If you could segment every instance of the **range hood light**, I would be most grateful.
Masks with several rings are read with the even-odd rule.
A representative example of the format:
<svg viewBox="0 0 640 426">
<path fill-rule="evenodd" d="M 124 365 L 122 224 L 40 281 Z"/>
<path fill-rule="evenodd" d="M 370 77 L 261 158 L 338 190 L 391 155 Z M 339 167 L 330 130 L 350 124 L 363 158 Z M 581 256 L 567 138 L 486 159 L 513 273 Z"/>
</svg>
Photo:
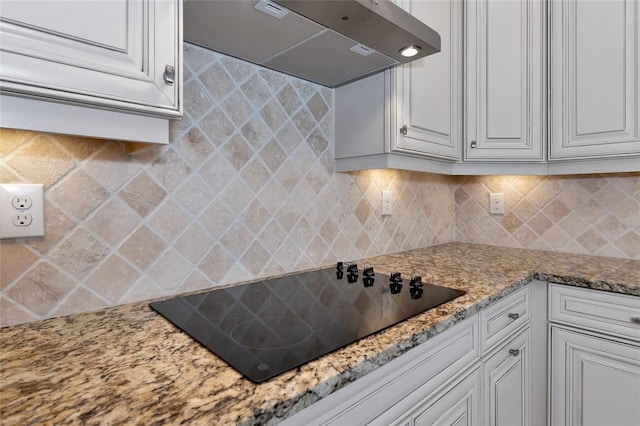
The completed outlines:
<svg viewBox="0 0 640 426">
<path fill-rule="evenodd" d="M 389 0 L 184 0 L 184 40 L 248 62 L 332 88 L 338 87 L 368 76 L 440 51 L 440 37 L 437 32 Z M 400 47 L 411 47 L 413 54 L 399 53 Z"/>
<path fill-rule="evenodd" d="M 412 57 L 418 54 L 421 50 L 420 46 L 413 45 L 402 48 L 399 52 L 402 56 L 407 57 Z"/>
</svg>

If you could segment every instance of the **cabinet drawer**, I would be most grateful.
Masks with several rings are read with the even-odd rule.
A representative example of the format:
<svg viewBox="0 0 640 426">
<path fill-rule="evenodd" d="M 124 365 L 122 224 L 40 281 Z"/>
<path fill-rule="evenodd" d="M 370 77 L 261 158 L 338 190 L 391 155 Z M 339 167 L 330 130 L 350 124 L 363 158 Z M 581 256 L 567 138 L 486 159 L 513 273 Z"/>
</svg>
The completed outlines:
<svg viewBox="0 0 640 426">
<path fill-rule="evenodd" d="M 530 303 L 529 292 L 528 286 L 500 300 L 480 313 L 481 353 L 485 354 L 501 341 L 509 336 L 517 330 L 529 320 Z"/>
<path fill-rule="evenodd" d="M 638 341 L 640 341 L 640 297 L 572 287 L 555 284 L 550 284 L 549 296 L 550 300 L 549 320 L 584 328 Z"/>
</svg>

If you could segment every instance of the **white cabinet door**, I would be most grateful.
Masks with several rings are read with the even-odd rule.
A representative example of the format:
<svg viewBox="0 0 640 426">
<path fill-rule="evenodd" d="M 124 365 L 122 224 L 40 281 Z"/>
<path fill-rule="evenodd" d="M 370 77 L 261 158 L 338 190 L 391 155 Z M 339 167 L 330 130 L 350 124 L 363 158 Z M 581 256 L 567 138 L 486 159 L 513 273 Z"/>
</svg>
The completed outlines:
<svg viewBox="0 0 640 426">
<path fill-rule="evenodd" d="M 440 393 L 431 397 L 419 406 L 410 415 L 395 424 L 402 425 L 425 426 L 430 425 L 447 426 L 480 425 L 480 369 L 478 368 L 449 386 Z"/>
<path fill-rule="evenodd" d="M 471 0 L 466 3 L 465 29 L 466 51 L 465 124 L 466 128 L 465 143 L 465 160 L 544 160 L 545 132 L 545 42 L 545 2 L 540 0 L 505 1 L 495 0 Z"/>
<path fill-rule="evenodd" d="M 640 424 L 640 347 L 629 343 L 602 338 L 595 335 L 573 331 L 553 326 L 551 332 L 551 425 L 579 425 L 590 426 L 605 425 L 628 426 Z"/>
<path fill-rule="evenodd" d="M 517 425 L 530 425 L 531 406 L 530 401 L 531 371 L 530 339 L 529 329 L 527 328 L 516 337 L 503 346 L 484 362 L 484 383 L 483 387 L 484 409 L 484 425 L 508 426 Z"/>
<path fill-rule="evenodd" d="M 3 0 L 0 12 L 0 89 L 4 94 L 119 110 L 125 110 L 165 117 L 179 117 L 180 50 L 181 46 L 180 0 L 105 0 L 101 1 L 39 0 L 21 1 Z M 172 69 L 174 74 L 170 82 Z"/>
<path fill-rule="evenodd" d="M 639 2 L 635 0 L 616 0 L 570 1 L 551 1 L 550 54 L 550 79 L 551 91 L 550 114 L 550 159 L 576 159 L 593 157 L 640 154 L 639 115 L 639 77 L 640 59 Z"/>
<path fill-rule="evenodd" d="M 396 69 L 396 94 L 395 98 L 397 110 L 395 125 L 396 137 L 392 144 L 392 150 L 413 154 L 455 159 L 460 158 L 460 142 L 462 131 L 462 2 L 456 0 L 406 1 L 397 2 L 413 15 L 438 32 L 441 38 L 441 51 Z"/>
</svg>

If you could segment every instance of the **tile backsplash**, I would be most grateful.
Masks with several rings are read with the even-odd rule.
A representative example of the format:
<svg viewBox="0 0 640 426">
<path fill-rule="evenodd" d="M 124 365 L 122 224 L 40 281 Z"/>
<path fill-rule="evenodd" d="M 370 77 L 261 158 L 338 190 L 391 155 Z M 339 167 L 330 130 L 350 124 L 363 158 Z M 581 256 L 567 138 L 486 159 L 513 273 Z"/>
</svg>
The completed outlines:
<svg viewBox="0 0 640 426">
<path fill-rule="evenodd" d="M 186 44 L 185 49 L 185 117 L 171 126 L 171 143 L 134 156 L 126 155 L 120 142 L 0 129 L 0 182 L 44 183 L 45 192 L 46 237 L 21 240 L 3 240 L 0 245 L 0 325 L 13 324 L 205 288 L 260 277 L 328 265 L 338 260 L 348 260 L 452 241 L 454 233 L 453 179 L 443 176 L 384 170 L 346 174 L 334 172 L 332 157 L 332 90 Z M 380 216 L 381 189 L 392 190 L 395 196 L 394 215 L 384 218 Z"/>
<path fill-rule="evenodd" d="M 46 237 L 0 242 L 0 322 L 2 326 L 206 288 L 244 280 L 328 265 L 335 262 L 455 241 L 463 241 L 640 259 L 640 174 L 557 177 L 455 177 L 381 169 L 347 174 L 334 172 L 332 157 L 333 91 L 185 43 L 185 118 L 172 124 L 170 145 L 153 147 L 138 156 L 126 156 L 121 142 L 0 129 L 0 182 L 44 183 L 45 187 Z M 506 215 L 492 217 L 487 211 L 489 192 L 505 192 Z M 395 198 L 393 216 L 380 217 L 380 190 L 392 190 Z"/>
<path fill-rule="evenodd" d="M 601 175 L 571 176 L 491 176 L 461 177 L 455 191 L 456 214 L 455 241 L 586 254 L 635 259 L 640 259 L 640 172 Z M 505 215 L 490 215 L 488 209 L 490 192 L 503 192 L 505 199 Z"/>
</svg>

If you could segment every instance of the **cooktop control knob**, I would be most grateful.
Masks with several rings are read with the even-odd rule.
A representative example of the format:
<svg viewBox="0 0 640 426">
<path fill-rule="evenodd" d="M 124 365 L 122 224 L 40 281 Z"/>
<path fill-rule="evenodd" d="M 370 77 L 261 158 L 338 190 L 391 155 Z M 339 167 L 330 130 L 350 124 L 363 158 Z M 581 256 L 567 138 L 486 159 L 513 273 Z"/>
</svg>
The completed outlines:
<svg viewBox="0 0 640 426">
<path fill-rule="evenodd" d="M 409 288 L 410 295 L 412 299 L 420 299 L 424 291 L 423 288 L 423 284 L 420 276 L 415 276 L 411 278 L 410 283 L 410 290 Z"/>
<path fill-rule="evenodd" d="M 389 283 L 391 294 L 397 294 L 401 292 L 402 286 L 401 281 L 402 283 L 401 273 L 397 272 L 391 274 L 390 279 L 390 285 Z"/>
<path fill-rule="evenodd" d="M 363 279 L 364 287 L 369 287 L 373 286 L 374 282 L 374 279 L 375 275 L 373 267 L 365 267 L 363 271 Z"/>
<path fill-rule="evenodd" d="M 350 264 L 347 268 L 348 276 L 347 274 L 347 279 L 348 283 L 354 283 L 358 281 L 358 269 L 357 264 Z"/>
<path fill-rule="evenodd" d="M 336 266 L 336 276 L 338 280 L 339 280 L 343 279 L 344 271 L 344 266 L 343 262 L 339 261 Z"/>
</svg>

